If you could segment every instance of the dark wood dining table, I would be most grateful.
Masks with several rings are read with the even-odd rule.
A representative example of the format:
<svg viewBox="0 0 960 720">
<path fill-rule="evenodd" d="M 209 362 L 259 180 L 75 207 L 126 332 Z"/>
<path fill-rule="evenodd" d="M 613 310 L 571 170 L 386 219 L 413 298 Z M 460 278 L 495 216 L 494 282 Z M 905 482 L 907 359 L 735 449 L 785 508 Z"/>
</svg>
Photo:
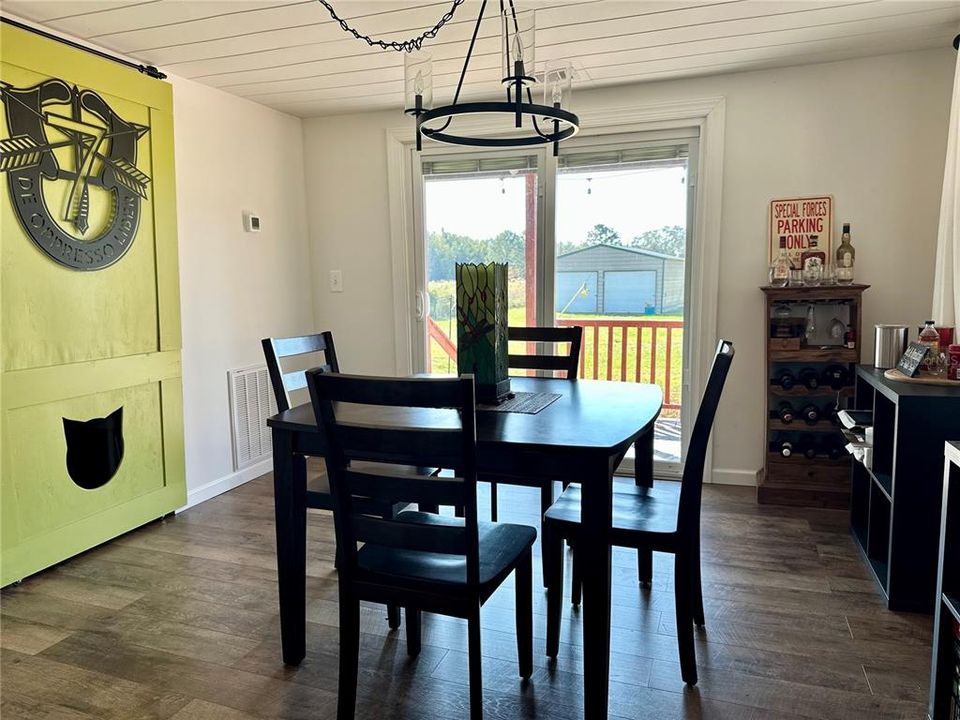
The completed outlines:
<svg viewBox="0 0 960 720">
<path fill-rule="evenodd" d="M 632 444 L 636 446 L 636 483 L 652 486 L 654 424 L 662 408 L 663 394 L 657 385 L 599 381 L 518 377 L 510 379 L 513 392 L 556 393 L 561 397 L 536 414 L 477 410 L 478 471 L 486 475 L 507 474 L 581 483 L 583 536 L 578 552 L 583 554 L 583 616 L 584 717 L 593 720 L 607 719 L 611 616 L 611 546 L 608 538 L 612 520 L 613 474 Z M 306 534 L 306 456 L 324 456 L 326 448 L 309 403 L 271 417 L 267 424 L 272 428 L 280 615 L 283 662 L 296 666 L 305 656 Z M 650 554 L 639 558 L 640 579 L 649 579 L 653 569 Z"/>
</svg>

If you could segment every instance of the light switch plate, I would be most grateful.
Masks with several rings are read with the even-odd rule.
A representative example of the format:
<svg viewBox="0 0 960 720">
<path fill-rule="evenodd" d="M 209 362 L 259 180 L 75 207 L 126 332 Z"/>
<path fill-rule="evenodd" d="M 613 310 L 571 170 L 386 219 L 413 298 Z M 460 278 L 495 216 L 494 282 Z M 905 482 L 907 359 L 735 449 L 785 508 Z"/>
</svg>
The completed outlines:
<svg viewBox="0 0 960 720">
<path fill-rule="evenodd" d="M 343 292 L 343 288 L 342 271 L 338 269 L 329 271 L 329 286 L 330 292 Z"/>
</svg>

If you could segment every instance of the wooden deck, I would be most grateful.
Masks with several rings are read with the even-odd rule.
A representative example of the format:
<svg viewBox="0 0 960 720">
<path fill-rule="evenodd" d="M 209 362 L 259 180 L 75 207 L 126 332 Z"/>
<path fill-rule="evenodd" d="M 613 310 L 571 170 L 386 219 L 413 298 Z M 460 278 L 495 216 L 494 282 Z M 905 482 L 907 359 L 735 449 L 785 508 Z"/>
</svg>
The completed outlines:
<svg viewBox="0 0 960 720">
<path fill-rule="evenodd" d="M 299 669 L 285 668 L 280 660 L 275 575 L 271 480 L 266 476 L 168 520 L 145 527 L 6 590 L 0 596 L 2 667 L 0 716 L 5 720 L 51 718 L 67 720 L 172 718 L 176 720 L 331 719 L 335 717 L 337 638 L 336 584 L 330 515 L 319 513 L 309 516 L 308 655 Z M 803 718 L 846 720 L 925 717 L 932 617 L 888 613 L 855 548 L 843 512 L 756 506 L 753 489 L 707 486 L 704 496 L 703 566 L 707 629 L 698 639 L 699 686 L 686 690 L 681 682 L 674 633 L 672 573 L 666 557 L 657 556 L 652 590 L 638 588 L 635 555 L 615 550 L 611 715 L 620 718 L 738 720 Z M 467 714 L 466 625 L 461 621 L 425 615 L 423 653 L 408 662 L 400 632 L 389 633 L 380 607 L 370 606 L 364 614 L 357 718 L 461 718 Z M 543 656 L 546 602 L 535 565 L 535 674 L 525 688 L 517 677 L 510 580 L 483 610 L 485 716 L 492 719 L 580 718 L 581 691 L 580 617 L 566 605 L 560 658 L 554 668 Z M 537 491 L 501 486 L 501 519 L 536 523 Z"/>
</svg>

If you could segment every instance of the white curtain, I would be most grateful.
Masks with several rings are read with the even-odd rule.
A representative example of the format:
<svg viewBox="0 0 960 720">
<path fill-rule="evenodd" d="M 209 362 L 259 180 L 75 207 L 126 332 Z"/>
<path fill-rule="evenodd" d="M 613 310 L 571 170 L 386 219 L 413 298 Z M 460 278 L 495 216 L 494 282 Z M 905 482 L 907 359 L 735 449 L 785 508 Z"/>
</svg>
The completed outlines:
<svg viewBox="0 0 960 720">
<path fill-rule="evenodd" d="M 938 233 L 938 242 L 932 316 L 938 325 L 956 328 L 960 319 L 960 53 L 958 53 L 955 73 L 948 134 L 948 139 Z"/>
</svg>

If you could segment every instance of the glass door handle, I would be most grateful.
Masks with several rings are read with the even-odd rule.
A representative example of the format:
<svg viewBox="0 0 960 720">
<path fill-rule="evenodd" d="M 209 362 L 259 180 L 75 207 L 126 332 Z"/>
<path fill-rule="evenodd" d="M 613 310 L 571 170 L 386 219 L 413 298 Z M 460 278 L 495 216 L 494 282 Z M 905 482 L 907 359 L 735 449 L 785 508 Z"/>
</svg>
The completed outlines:
<svg viewBox="0 0 960 720">
<path fill-rule="evenodd" d="M 420 321 L 425 320 L 430 314 L 431 309 L 429 293 L 419 290 L 417 290 L 415 298 L 415 318 Z"/>
</svg>

